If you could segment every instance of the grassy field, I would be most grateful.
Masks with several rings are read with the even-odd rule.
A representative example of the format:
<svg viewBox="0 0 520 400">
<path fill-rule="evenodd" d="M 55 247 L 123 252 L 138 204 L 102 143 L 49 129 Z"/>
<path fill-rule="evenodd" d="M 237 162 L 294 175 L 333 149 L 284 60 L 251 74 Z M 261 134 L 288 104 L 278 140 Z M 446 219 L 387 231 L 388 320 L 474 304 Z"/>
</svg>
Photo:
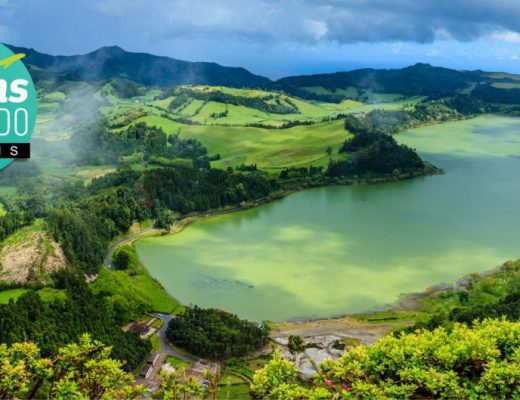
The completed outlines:
<svg viewBox="0 0 520 400">
<path fill-rule="evenodd" d="M 152 352 L 156 353 L 160 352 L 161 348 L 160 341 L 159 337 L 155 334 L 153 335 L 151 335 L 149 339 L 151 343 L 152 347 Z"/>
<path fill-rule="evenodd" d="M 301 125 L 286 129 L 272 129 L 236 126 L 184 125 L 159 116 L 148 116 L 137 119 L 134 123 L 144 122 L 149 125 L 162 127 L 168 134 L 178 134 L 183 138 L 194 138 L 202 142 L 208 149 L 210 155 L 219 153 L 222 159 L 211 164 L 215 167 L 222 168 L 244 164 L 255 164 L 262 169 L 276 169 L 294 166 L 326 166 L 329 158 L 326 153 L 327 146 L 333 147 L 333 153 L 337 153 L 339 146 L 351 135 L 343 129 L 343 120 L 330 121 L 311 125 Z"/>
<path fill-rule="evenodd" d="M 263 169 L 274 169 L 292 166 L 325 165 L 329 162 L 326 150 L 329 145 L 333 148 L 333 153 L 337 153 L 337 148 L 351 135 L 343 129 L 343 120 L 338 120 L 313 125 L 297 126 L 288 129 L 278 130 L 259 128 L 204 126 L 186 126 L 180 129 L 180 136 L 184 138 L 194 138 L 201 141 L 208 149 L 210 154 L 221 154 L 221 160 L 213 163 L 214 166 L 223 168 L 241 164 L 254 164 Z"/>
<path fill-rule="evenodd" d="M 166 360 L 166 362 L 176 369 L 181 368 L 187 369 L 188 368 L 191 366 L 191 363 L 187 361 L 171 356 L 169 356 Z"/>
<path fill-rule="evenodd" d="M 330 145 L 335 151 L 349 135 L 342 129 L 342 121 L 323 121 L 347 113 L 365 113 L 377 108 L 398 109 L 420 101 L 420 97 L 406 98 L 392 94 L 361 93 L 351 88 L 340 90 L 336 93 L 350 98 L 338 103 L 329 103 L 303 100 L 283 93 L 251 89 L 238 89 L 222 87 L 194 86 L 185 89 L 194 92 L 219 92 L 237 97 L 249 98 L 261 98 L 263 102 L 273 105 L 277 104 L 298 110 L 288 114 L 270 113 L 248 106 L 201 100 L 189 96 L 185 103 L 172 110 L 169 104 L 180 94 L 175 92 L 164 98 L 156 98 L 165 92 L 157 89 L 147 89 L 143 95 L 126 99 L 118 97 L 109 83 L 95 90 L 83 84 L 75 84 L 73 89 L 77 91 L 83 90 L 88 94 L 81 98 L 89 102 L 99 102 L 101 112 L 107 117 L 115 133 L 135 124 L 143 122 L 150 126 L 161 127 L 168 135 L 175 134 L 198 139 L 206 146 L 211 154 L 221 153 L 222 159 L 213 163 L 213 167 L 224 168 L 241 164 L 255 164 L 262 169 L 275 172 L 281 168 L 293 166 L 325 166 L 329 162 L 325 150 Z M 71 111 L 78 100 L 75 95 L 60 90 L 41 94 L 40 102 L 43 107 L 38 119 L 35 136 L 48 141 L 68 142 L 77 124 L 76 115 Z M 42 175 L 62 179 L 82 179 L 87 185 L 92 179 L 113 171 L 116 166 L 83 166 L 65 165 L 60 158 L 36 158 L 34 158 L 42 170 Z M 286 129 L 270 129 L 294 122 L 313 122 L 315 125 L 301 125 Z M 144 161 L 131 164 L 133 169 L 140 170 L 144 168 Z M 308 88 L 317 93 L 328 93 L 325 88 Z M 254 128 L 246 125 L 258 124 L 267 128 Z M 11 188 L 0 188 L 0 193 L 12 191 Z"/>
<path fill-rule="evenodd" d="M 229 385 L 221 385 L 217 394 L 217 400 L 248 400 L 252 398 L 250 395 L 250 386 L 246 383 L 241 384 Z"/>
<path fill-rule="evenodd" d="M 94 291 L 107 291 L 116 294 L 120 294 L 127 298 L 135 297 L 143 300 L 150 305 L 154 311 L 165 313 L 177 313 L 183 310 L 181 305 L 167 293 L 165 289 L 156 281 L 142 265 L 139 260 L 133 246 L 128 245 L 123 247 L 126 252 L 130 255 L 130 265 L 128 270 L 120 271 L 111 271 L 103 270 L 92 285 Z"/>
<path fill-rule="evenodd" d="M 28 289 L 17 288 L 15 289 L 9 289 L 0 291 L 0 304 L 7 304 L 11 299 L 14 300 L 18 299 L 21 295 L 28 291 L 26 290 Z"/>
</svg>

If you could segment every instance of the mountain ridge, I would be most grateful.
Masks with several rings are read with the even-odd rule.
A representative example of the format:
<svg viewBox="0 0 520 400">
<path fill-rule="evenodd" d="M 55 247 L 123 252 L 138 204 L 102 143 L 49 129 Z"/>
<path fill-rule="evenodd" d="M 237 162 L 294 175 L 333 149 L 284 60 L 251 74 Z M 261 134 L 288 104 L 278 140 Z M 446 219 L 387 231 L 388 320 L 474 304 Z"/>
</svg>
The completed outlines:
<svg viewBox="0 0 520 400">
<path fill-rule="evenodd" d="M 228 67 L 208 62 L 192 62 L 180 60 L 164 56 L 158 56 L 147 53 L 138 53 L 128 52 L 118 46 L 106 46 L 85 54 L 68 56 L 53 56 L 29 48 L 6 45 L 14 52 L 21 52 L 26 54 L 26 63 L 51 72 L 64 79 L 73 80 L 104 80 L 118 78 L 128 79 L 138 83 L 150 86 L 168 87 L 183 84 L 206 85 L 216 85 L 234 87 L 263 87 L 272 83 L 269 79 L 252 73 L 241 67 Z"/>
<path fill-rule="evenodd" d="M 460 93 L 472 94 L 486 101 L 500 103 L 520 103 L 520 75 L 493 72 L 458 70 L 421 63 L 398 69 L 381 69 L 367 68 L 320 74 L 289 76 L 273 81 L 268 78 L 255 74 L 242 67 L 229 67 L 209 62 L 193 62 L 145 53 L 137 53 L 129 52 L 118 46 L 106 46 L 82 55 L 62 56 L 55 56 L 39 52 L 33 49 L 8 45 L 12 51 L 26 53 L 25 63 L 29 64 L 34 80 L 104 81 L 114 79 L 128 80 L 144 85 L 165 88 L 184 84 L 193 85 L 226 86 L 236 88 L 258 88 L 281 91 L 304 99 L 331 102 L 340 102 L 347 98 L 363 99 L 367 92 L 378 93 L 390 93 L 405 96 L 416 96 L 441 97 L 454 95 Z"/>
</svg>

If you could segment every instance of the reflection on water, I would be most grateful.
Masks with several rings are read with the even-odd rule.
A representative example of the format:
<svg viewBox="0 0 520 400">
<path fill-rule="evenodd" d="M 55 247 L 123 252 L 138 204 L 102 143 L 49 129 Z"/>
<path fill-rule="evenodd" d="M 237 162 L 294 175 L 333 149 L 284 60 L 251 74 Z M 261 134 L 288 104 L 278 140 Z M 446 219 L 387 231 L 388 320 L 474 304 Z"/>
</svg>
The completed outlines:
<svg viewBox="0 0 520 400">
<path fill-rule="evenodd" d="M 254 209 L 212 218 L 196 223 L 179 235 L 140 240 L 137 244 L 139 254 L 154 276 L 183 303 L 228 309 L 246 318 L 280 320 L 307 317 L 319 317 L 364 311 L 392 302 L 402 293 L 420 290 L 440 282 L 453 282 L 468 272 L 488 270 L 508 259 L 520 256 L 518 245 L 520 241 L 520 212 L 518 208 L 520 160 L 509 155 L 520 155 L 520 125 L 518 120 L 503 118 L 481 118 L 473 120 L 412 130 L 399 135 L 400 140 L 420 150 L 425 158 L 446 170 L 447 174 L 382 185 L 320 188 L 294 194 L 283 200 Z M 492 130 L 504 125 L 499 135 L 474 133 L 476 128 Z M 503 139 L 514 142 L 504 146 Z"/>
</svg>

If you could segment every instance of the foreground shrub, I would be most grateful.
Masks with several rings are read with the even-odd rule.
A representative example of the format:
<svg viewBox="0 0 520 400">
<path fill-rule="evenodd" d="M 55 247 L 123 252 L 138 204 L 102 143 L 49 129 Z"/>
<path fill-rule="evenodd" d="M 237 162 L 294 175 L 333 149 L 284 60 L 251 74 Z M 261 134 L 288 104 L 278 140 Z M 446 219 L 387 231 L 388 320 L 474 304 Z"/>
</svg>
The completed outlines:
<svg viewBox="0 0 520 400">
<path fill-rule="evenodd" d="M 455 324 L 450 332 L 441 327 L 433 331 L 418 331 L 414 333 L 385 337 L 374 345 L 354 347 L 337 360 L 328 360 L 323 363 L 311 384 L 299 383 L 294 366 L 277 354 L 270 363 L 256 373 L 253 380 L 252 391 L 258 398 L 281 399 L 335 399 L 446 398 L 520 398 L 520 323 L 501 320 L 486 320 L 482 322 L 474 322 L 472 329 L 463 324 Z"/>
</svg>

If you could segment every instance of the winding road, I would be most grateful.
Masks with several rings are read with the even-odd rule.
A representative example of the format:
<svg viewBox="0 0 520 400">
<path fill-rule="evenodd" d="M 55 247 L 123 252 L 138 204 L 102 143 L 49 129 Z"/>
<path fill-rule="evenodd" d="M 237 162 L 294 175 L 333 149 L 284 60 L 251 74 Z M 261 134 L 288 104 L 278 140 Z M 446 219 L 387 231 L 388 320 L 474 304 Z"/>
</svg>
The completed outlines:
<svg viewBox="0 0 520 400">
<path fill-rule="evenodd" d="M 185 353 L 180 352 L 171 346 L 167 338 L 166 332 L 168 327 L 169 322 L 175 317 L 171 315 L 159 313 L 154 313 L 153 315 L 159 318 L 163 321 L 163 326 L 159 329 L 158 333 L 159 339 L 160 337 L 161 352 L 185 361 L 192 362 L 196 362 L 200 360 L 196 357 Z"/>
<path fill-rule="evenodd" d="M 122 245 L 127 242 L 131 242 L 139 237 L 149 233 L 154 233 L 159 232 L 159 229 L 153 228 L 149 228 L 144 230 L 143 230 L 133 234 L 128 235 L 117 241 L 109 245 L 106 251 L 105 256 L 105 264 L 108 270 L 114 270 L 111 262 L 112 255 L 114 250 L 118 247 Z"/>
<path fill-rule="evenodd" d="M 174 316 L 161 313 L 154 313 L 153 315 L 162 320 L 163 324 L 157 333 L 160 339 L 161 352 L 169 356 L 173 356 L 179 359 L 190 362 L 196 362 L 200 360 L 196 357 L 185 353 L 180 352 L 171 346 L 167 338 L 166 332 L 170 321 L 174 318 Z M 111 271 L 114 269 L 112 263 L 112 254 L 116 248 L 128 242 L 132 242 L 142 236 L 147 234 L 160 232 L 160 229 L 153 228 L 149 228 L 133 234 L 128 235 L 117 241 L 109 245 L 105 254 L 105 263 L 108 270 Z M 172 225 L 171 230 L 175 230 L 178 224 L 177 222 Z"/>
</svg>

